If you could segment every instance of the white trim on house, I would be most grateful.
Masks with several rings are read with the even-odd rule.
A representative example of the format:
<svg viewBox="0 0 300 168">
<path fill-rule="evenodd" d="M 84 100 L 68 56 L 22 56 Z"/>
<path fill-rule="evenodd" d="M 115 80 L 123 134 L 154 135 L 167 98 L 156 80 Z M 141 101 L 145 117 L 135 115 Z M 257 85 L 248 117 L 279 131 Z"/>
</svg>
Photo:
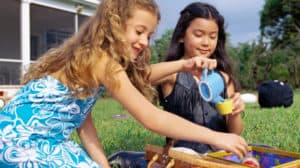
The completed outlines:
<svg viewBox="0 0 300 168">
<path fill-rule="evenodd" d="M 9 62 L 22 63 L 22 60 L 18 59 L 4 59 L 0 58 L 0 62 Z"/>
<path fill-rule="evenodd" d="M 96 8 L 97 4 L 99 4 L 99 1 L 93 0 L 27 0 L 31 2 L 30 3 L 43 6 L 52 8 L 69 12 L 73 13 L 77 13 L 79 12 L 80 14 L 89 16 L 93 15 L 94 11 Z M 79 4 L 81 8 L 80 11 L 78 10 Z"/>
<path fill-rule="evenodd" d="M 21 36 L 20 41 L 21 39 L 21 50 L 22 68 L 22 72 L 25 72 L 27 66 L 29 66 L 30 62 L 30 53 L 31 55 L 30 48 L 30 9 L 30 0 L 22 0 L 21 3 L 20 14 L 21 20 L 20 18 L 21 25 L 20 23 Z"/>
<path fill-rule="evenodd" d="M 4 43 L 8 40 L 10 45 L 1 52 L 3 55 L 0 54 L 0 64 L 5 65 L 0 72 L 0 80 L 2 80 L 6 77 L 4 76 L 9 74 L 9 78 L 8 78 L 3 81 L 11 80 L 16 73 L 11 72 L 11 68 L 10 63 L 20 63 L 20 69 L 24 72 L 30 63 L 34 62 L 31 57 L 33 51 L 31 51 L 32 35 L 40 39 L 37 40 L 44 40 L 45 34 L 36 34 L 36 32 L 32 32 L 33 27 L 32 25 L 37 22 L 32 23 L 31 19 L 32 15 L 31 10 L 36 10 L 40 6 L 41 8 L 45 7 L 45 13 L 49 9 L 53 9 L 62 11 L 58 13 L 64 13 L 70 23 L 68 24 L 75 25 L 66 32 L 70 33 L 70 29 L 72 30 L 70 34 L 78 32 L 79 20 L 82 21 L 82 16 L 89 16 L 93 15 L 98 5 L 102 1 L 98 0 L 16 0 L 14 3 L 9 0 L 5 0 L 3 4 L 7 3 L 12 4 L 19 4 L 17 11 L 19 10 L 19 15 L 14 17 L 14 18 L 18 17 L 19 23 L 14 22 L 12 30 L 7 25 L 3 32 L 7 31 L 9 35 L 14 34 L 18 34 L 12 38 L 9 38 L 13 36 L 7 36 L 5 39 L 0 40 L 0 42 Z M 17 5 L 10 5 L 16 10 Z M 3 8 L 2 10 L 8 11 L 11 9 Z M 46 13 L 43 17 L 49 18 Z M 17 31 L 18 29 L 20 33 L 12 33 Z M 14 49 L 18 52 L 7 52 L 10 51 L 14 51 Z M 48 29 L 55 28 L 57 28 L 52 26 Z M 17 49 L 12 45 L 16 44 Z M 43 15 L 43 11 L 38 14 Z M 0 81 L 0 86 L 4 84 Z M 10 83 L 4 82 L 5 85 Z M 73 17 L 73 19 L 71 20 L 68 19 Z M 15 66 L 18 64 L 13 64 Z M 16 69 L 14 66 L 14 71 Z M 31 6 L 34 5 L 34 8 Z M 1 16 L 3 16 L 3 12 Z M 4 17 L 1 19 L 5 19 Z M 36 52 L 40 52 L 39 50 Z M 6 65 L 6 69 L 4 68 Z"/>
<path fill-rule="evenodd" d="M 75 14 L 74 19 L 74 28 L 76 33 L 78 30 L 78 15 L 79 13 L 84 15 L 91 16 L 93 13 L 97 4 L 95 0 L 61 0 L 21 0 L 21 6 L 20 10 L 21 23 L 20 28 L 22 33 L 21 34 L 21 49 L 22 69 L 22 73 L 24 73 L 28 67 L 30 63 L 30 53 L 31 55 L 30 46 L 30 39 L 31 35 L 30 30 L 30 5 L 33 4 L 39 5 L 69 12 L 73 13 Z"/>
</svg>

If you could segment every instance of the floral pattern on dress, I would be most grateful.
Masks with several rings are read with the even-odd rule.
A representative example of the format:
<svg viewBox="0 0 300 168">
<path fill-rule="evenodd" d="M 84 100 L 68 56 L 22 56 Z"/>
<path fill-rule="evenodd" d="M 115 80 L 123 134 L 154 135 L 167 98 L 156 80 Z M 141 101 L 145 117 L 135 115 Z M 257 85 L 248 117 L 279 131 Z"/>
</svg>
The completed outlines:
<svg viewBox="0 0 300 168">
<path fill-rule="evenodd" d="M 101 167 L 89 157 L 86 151 L 77 144 L 69 139 L 74 129 L 78 128 L 85 119 L 88 114 L 103 90 L 103 87 L 99 87 L 98 95 L 83 100 L 77 99 L 73 96 L 66 86 L 56 79 L 50 76 L 47 76 L 30 82 L 21 89 L 17 94 L 0 112 L 0 167 L 34 167 L 32 168 L 47 167 L 56 168 L 85 167 L 89 168 L 94 167 Z"/>
</svg>

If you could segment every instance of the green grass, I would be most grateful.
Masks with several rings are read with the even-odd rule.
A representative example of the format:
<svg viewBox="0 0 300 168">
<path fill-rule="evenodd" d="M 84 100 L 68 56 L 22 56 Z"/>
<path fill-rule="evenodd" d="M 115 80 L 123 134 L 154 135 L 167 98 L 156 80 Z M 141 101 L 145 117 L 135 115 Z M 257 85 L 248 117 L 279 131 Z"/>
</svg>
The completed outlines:
<svg viewBox="0 0 300 168">
<path fill-rule="evenodd" d="M 250 143 L 264 144 L 287 151 L 300 152 L 300 90 L 294 91 L 294 102 L 292 106 L 288 108 L 278 108 L 264 109 L 260 108 L 258 104 L 246 104 L 246 108 L 243 114 L 244 126 L 245 127 L 242 136 Z M 163 145 L 164 141 L 164 137 L 162 137 L 145 129 L 130 116 L 122 107 L 122 106 L 112 99 L 108 98 L 100 98 L 93 110 L 93 120 L 105 151 L 108 156 L 115 152 L 123 150 L 144 151 L 145 144 Z M 114 119 L 112 116 L 116 114 L 125 114 L 129 116 L 129 118 L 121 119 Z M 74 133 L 71 138 L 80 143 L 76 134 Z"/>
<path fill-rule="evenodd" d="M 243 117 L 245 128 L 242 135 L 246 138 L 248 142 L 255 143 L 261 143 L 269 145 L 284 150 L 296 152 L 300 152 L 300 90 L 296 90 L 294 93 L 294 102 L 292 106 L 288 108 L 272 108 L 270 109 L 260 108 L 258 104 L 247 105 Z"/>
<path fill-rule="evenodd" d="M 95 126 L 97 130 L 98 135 L 100 139 L 104 149 L 107 155 L 110 155 L 118 151 L 123 150 L 140 151 L 144 151 L 145 144 L 151 144 L 162 145 L 164 142 L 164 138 L 158 135 L 147 130 L 140 124 L 134 119 L 131 117 L 127 111 L 123 109 L 121 105 L 113 99 L 109 98 L 100 98 L 94 108 L 92 115 Z M 128 116 L 128 118 L 122 119 L 116 119 L 112 117 L 117 114 L 124 114 Z M 74 133 L 71 138 L 80 143 L 78 136 Z"/>
</svg>

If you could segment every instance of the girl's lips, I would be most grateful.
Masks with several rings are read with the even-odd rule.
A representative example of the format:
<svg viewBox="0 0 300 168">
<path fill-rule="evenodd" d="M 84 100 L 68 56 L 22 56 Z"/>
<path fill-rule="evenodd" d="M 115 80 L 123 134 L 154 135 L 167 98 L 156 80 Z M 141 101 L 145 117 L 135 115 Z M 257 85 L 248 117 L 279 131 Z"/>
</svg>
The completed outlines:
<svg viewBox="0 0 300 168">
<path fill-rule="evenodd" d="M 206 54 L 209 53 L 210 50 L 201 50 L 200 48 L 199 52 L 202 54 Z"/>
<path fill-rule="evenodd" d="M 139 49 L 134 48 L 135 55 L 136 53 L 138 56 L 141 52 L 141 50 Z"/>
<path fill-rule="evenodd" d="M 134 58 L 136 58 L 140 55 L 141 51 L 141 49 L 133 48 L 132 46 L 132 52 L 134 56 Z"/>
<path fill-rule="evenodd" d="M 200 51 L 207 52 L 211 51 L 208 49 L 200 49 Z"/>
<path fill-rule="evenodd" d="M 134 51 L 139 53 L 139 51 L 140 53 L 142 49 L 137 47 L 132 46 L 132 48 Z"/>
</svg>

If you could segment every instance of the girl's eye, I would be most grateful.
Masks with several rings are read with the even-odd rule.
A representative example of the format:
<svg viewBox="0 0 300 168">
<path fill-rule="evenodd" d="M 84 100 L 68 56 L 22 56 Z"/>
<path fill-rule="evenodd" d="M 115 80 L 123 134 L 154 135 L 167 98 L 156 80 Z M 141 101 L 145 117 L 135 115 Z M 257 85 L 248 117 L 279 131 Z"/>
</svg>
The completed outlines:
<svg viewBox="0 0 300 168">
<path fill-rule="evenodd" d="M 140 30 L 136 30 L 136 32 L 139 36 L 140 35 L 144 32 Z"/>
<path fill-rule="evenodd" d="M 202 37 L 202 34 L 195 34 L 196 37 Z"/>
<path fill-rule="evenodd" d="M 216 33 L 212 33 L 211 35 L 210 33 L 210 38 L 212 39 L 216 39 L 217 38 L 217 34 Z"/>
<path fill-rule="evenodd" d="M 215 40 L 217 36 L 210 36 L 210 38 L 214 40 L 214 38 Z"/>
</svg>

